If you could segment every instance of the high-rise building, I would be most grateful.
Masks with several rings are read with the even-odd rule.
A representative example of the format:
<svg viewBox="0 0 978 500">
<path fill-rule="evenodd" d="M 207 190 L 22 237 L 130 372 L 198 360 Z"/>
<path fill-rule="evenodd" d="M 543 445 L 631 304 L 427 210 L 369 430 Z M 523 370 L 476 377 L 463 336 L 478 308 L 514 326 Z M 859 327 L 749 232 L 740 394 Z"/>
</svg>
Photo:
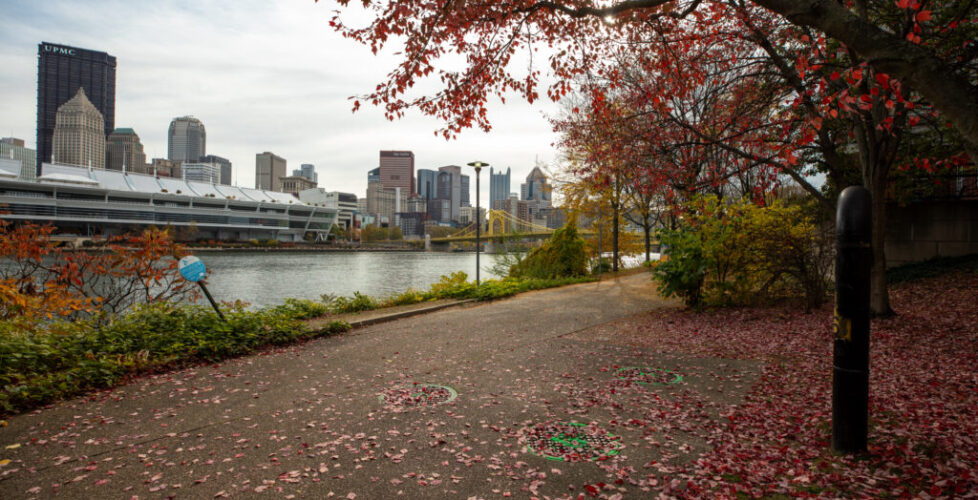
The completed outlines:
<svg viewBox="0 0 978 500">
<path fill-rule="evenodd" d="M 471 207 L 470 198 L 470 177 L 466 175 L 461 175 L 460 180 L 460 207 Z"/>
<path fill-rule="evenodd" d="M 462 191 L 461 184 L 461 167 L 453 165 L 439 167 L 438 183 L 438 190 L 437 199 L 448 201 L 447 210 L 444 210 L 445 204 L 441 204 L 442 209 L 438 220 L 441 222 L 458 221 L 460 215 L 459 210 L 461 206 Z"/>
<path fill-rule="evenodd" d="M 510 180 L 511 170 L 508 166 L 504 175 L 500 169 L 500 173 L 494 173 L 493 168 L 490 166 L 490 195 L 489 206 L 494 209 L 499 208 L 497 203 L 508 199 L 510 192 Z"/>
<path fill-rule="evenodd" d="M 402 192 L 405 196 L 416 192 L 414 184 L 414 154 L 410 151 L 380 151 L 379 169 L 380 181 L 385 188 L 401 188 Z"/>
<path fill-rule="evenodd" d="M 407 199 L 400 188 L 385 188 L 381 182 L 368 183 L 366 200 L 366 208 L 368 214 L 376 216 L 376 220 L 379 225 L 393 226 L 398 224 L 395 215 L 398 212 L 405 212 Z"/>
<path fill-rule="evenodd" d="M 281 191 L 281 178 L 286 176 L 287 161 L 271 152 L 265 152 L 256 154 L 256 189 L 275 191 Z"/>
<path fill-rule="evenodd" d="M 521 184 L 521 195 L 520 199 L 524 201 L 535 201 L 542 202 L 541 206 L 551 206 L 551 201 L 552 188 L 548 182 L 546 176 L 539 167 L 534 167 L 526 179 L 526 183 Z"/>
<path fill-rule="evenodd" d="M 293 170 L 293 176 L 298 176 L 303 177 L 315 183 L 318 183 L 318 175 L 315 171 L 315 166 L 312 164 L 301 164 L 300 169 Z"/>
<path fill-rule="evenodd" d="M 87 97 L 83 88 L 79 87 L 75 96 L 59 107 L 56 114 L 54 134 L 52 140 L 52 151 L 54 162 L 85 167 L 101 169 L 105 169 L 105 141 L 103 116 Z"/>
<path fill-rule="evenodd" d="M 424 200 L 429 201 L 437 197 L 437 178 L 438 172 L 433 170 L 425 169 L 419 169 L 417 172 L 417 185 L 416 183 L 417 192 Z"/>
<path fill-rule="evenodd" d="M 76 95 L 79 88 L 84 88 L 86 96 L 103 117 L 103 133 L 114 131 L 116 70 L 116 58 L 106 53 L 44 42 L 38 45 L 37 129 L 37 153 L 35 159 L 35 177 L 40 170 L 41 163 L 52 161 L 52 145 L 58 108 Z"/>
<path fill-rule="evenodd" d="M 209 154 L 211 155 L 205 155 L 200 158 L 200 162 L 213 164 L 219 166 L 220 170 L 220 179 L 219 184 L 226 185 L 232 185 L 232 164 L 228 159 L 215 155 Z"/>
<path fill-rule="evenodd" d="M 375 168 L 375 169 L 368 171 L 368 185 L 372 183 L 380 183 L 380 167 Z"/>
<path fill-rule="evenodd" d="M 145 172 L 146 157 L 143 146 L 139 137 L 132 128 L 116 128 L 109 136 L 106 142 L 106 169 L 120 171 L 124 169 L 128 172 Z"/>
<path fill-rule="evenodd" d="M 31 180 L 36 178 L 36 151 L 25 147 L 25 141 L 16 138 L 9 137 L 0 139 L 0 158 L 21 161 L 20 178 L 26 180 Z"/>
<path fill-rule="evenodd" d="M 168 159 L 175 161 L 196 162 L 206 155 L 206 129 L 200 120 L 192 116 L 184 116 L 172 119 L 168 133 Z"/>
</svg>

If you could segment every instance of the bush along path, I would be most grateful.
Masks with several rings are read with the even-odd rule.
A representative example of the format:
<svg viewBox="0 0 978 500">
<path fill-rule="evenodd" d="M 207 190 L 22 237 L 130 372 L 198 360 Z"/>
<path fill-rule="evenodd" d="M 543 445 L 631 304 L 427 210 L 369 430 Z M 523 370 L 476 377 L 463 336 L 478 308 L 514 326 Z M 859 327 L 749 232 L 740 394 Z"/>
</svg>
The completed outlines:
<svg viewBox="0 0 978 500">
<path fill-rule="evenodd" d="M 116 317 L 104 324 L 91 321 L 34 323 L 32 322 L 0 321 L 0 413 L 16 412 L 95 389 L 119 385 L 133 376 L 200 363 L 216 362 L 228 358 L 255 352 L 267 347 L 291 343 L 349 330 L 349 324 L 336 321 L 326 322 L 316 330 L 309 329 L 301 320 L 326 313 L 325 304 L 289 298 L 284 305 L 248 312 L 240 302 L 224 312 L 227 321 L 223 321 L 208 307 L 158 303 L 138 305 L 129 313 Z"/>
<path fill-rule="evenodd" d="M 676 429 L 675 442 L 682 442 L 680 429 L 707 440 L 711 449 L 697 456 L 671 460 L 668 452 L 645 471 L 617 469 L 609 463 L 609 473 L 668 496 L 712 498 L 716 497 L 939 498 L 978 497 L 978 342 L 978 273 L 966 271 L 894 286 L 891 297 L 899 316 L 872 322 L 871 344 L 870 427 L 868 454 L 855 456 L 836 455 L 830 451 L 832 362 L 831 313 L 827 308 L 801 315 L 796 308 L 724 309 L 707 312 L 675 311 L 628 320 L 579 335 L 679 355 L 762 360 L 765 364 L 761 377 L 741 405 L 725 407 L 689 391 L 662 408 L 650 408 L 646 419 L 636 419 L 628 425 Z M 598 390 L 595 405 L 603 404 Z M 707 417 L 719 412 L 719 421 Z"/>
</svg>

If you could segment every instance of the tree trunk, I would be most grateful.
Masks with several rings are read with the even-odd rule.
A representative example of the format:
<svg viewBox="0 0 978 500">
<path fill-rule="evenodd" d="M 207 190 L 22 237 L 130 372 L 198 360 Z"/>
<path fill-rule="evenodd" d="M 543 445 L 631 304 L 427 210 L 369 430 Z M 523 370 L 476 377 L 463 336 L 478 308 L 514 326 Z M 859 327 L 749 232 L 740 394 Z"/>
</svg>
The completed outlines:
<svg viewBox="0 0 978 500">
<path fill-rule="evenodd" d="M 885 225 L 886 217 L 886 205 L 885 188 L 874 188 L 871 192 L 873 209 L 872 218 L 872 233 L 873 265 L 871 271 L 870 313 L 875 317 L 884 317 L 891 316 L 895 313 L 891 308 L 888 294 L 886 274 L 885 243 L 886 229 Z"/>
<path fill-rule="evenodd" d="M 647 224 L 643 226 L 645 242 L 645 262 L 648 263 L 650 262 L 650 243 L 651 225 Z"/>
<path fill-rule="evenodd" d="M 612 271 L 616 273 L 619 269 L 619 203 L 613 202 L 612 206 L 613 210 L 612 212 L 613 218 L 612 222 L 613 236 L 613 246 L 612 250 L 613 252 Z"/>
</svg>

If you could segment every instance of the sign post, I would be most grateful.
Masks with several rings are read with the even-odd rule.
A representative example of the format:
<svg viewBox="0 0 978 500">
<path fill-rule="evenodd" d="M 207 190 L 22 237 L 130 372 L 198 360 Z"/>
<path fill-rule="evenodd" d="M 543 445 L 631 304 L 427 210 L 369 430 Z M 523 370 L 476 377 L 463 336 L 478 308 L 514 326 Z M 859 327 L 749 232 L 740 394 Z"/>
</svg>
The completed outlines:
<svg viewBox="0 0 978 500">
<path fill-rule="evenodd" d="M 219 317 L 224 321 L 226 320 L 215 301 L 202 281 L 206 273 L 206 269 L 204 263 L 198 258 L 194 256 L 187 256 L 180 259 L 178 265 L 178 269 L 180 273 L 186 280 L 197 283 L 201 289 Z"/>
<path fill-rule="evenodd" d="M 872 225 L 872 206 L 869 191 L 861 186 L 849 186 L 840 195 L 837 208 L 836 232 L 837 244 L 836 269 L 836 304 L 834 320 L 834 356 L 832 426 L 832 449 L 844 453 L 858 453 L 866 450 L 868 429 L 870 273 L 873 260 L 871 241 Z"/>
</svg>

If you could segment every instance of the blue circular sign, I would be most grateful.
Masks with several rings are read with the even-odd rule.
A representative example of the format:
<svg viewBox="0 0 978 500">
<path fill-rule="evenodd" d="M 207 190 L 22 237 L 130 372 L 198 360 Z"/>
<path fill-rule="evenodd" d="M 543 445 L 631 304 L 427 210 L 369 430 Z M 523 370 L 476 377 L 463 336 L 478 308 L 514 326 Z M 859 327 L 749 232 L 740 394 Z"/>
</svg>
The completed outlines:
<svg viewBox="0 0 978 500">
<path fill-rule="evenodd" d="M 194 256 L 187 256 L 180 259 L 178 265 L 178 269 L 181 275 L 187 280 L 193 282 L 197 282 L 204 278 L 206 270 L 203 262 L 198 258 Z"/>
</svg>

